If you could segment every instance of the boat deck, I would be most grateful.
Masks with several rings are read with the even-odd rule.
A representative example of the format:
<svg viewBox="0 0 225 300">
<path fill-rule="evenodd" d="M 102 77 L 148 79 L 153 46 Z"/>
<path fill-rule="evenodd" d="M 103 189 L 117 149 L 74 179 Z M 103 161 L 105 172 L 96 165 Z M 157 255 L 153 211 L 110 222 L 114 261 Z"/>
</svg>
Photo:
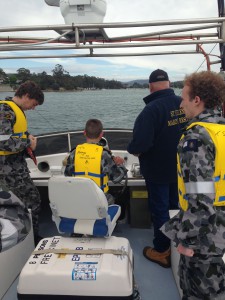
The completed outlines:
<svg viewBox="0 0 225 300">
<path fill-rule="evenodd" d="M 172 270 L 163 268 L 147 260 L 142 254 L 143 248 L 147 245 L 152 245 L 153 229 L 131 228 L 129 224 L 119 223 L 116 227 L 114 233 L 115 236 L 125 237 L 129 240 L 134 253 L 134 273 L 136 282 L 139 288 L 142 300 L 166 300 L 179 300 L 180 298 L 178 290 L 173 277 Z M 40 234 L 44 237 L 59 235 L 55 225 L 51 219 L 51 212 L 49 207 L 46 203 L 45 206 L 42 210 L 40 221 Z M 17 295 L 16 289 L 18 281 L 18 277 L 2 299 L 3 300 L 17 300 Z"/>
</svg>

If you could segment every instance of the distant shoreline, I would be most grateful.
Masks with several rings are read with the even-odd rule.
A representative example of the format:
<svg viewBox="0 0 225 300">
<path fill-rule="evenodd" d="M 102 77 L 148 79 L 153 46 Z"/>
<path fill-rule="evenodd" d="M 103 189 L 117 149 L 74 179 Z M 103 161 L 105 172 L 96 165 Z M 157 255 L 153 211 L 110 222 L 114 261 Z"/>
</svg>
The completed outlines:
<svg viewBox="0 0 225 300">
<path fill-rule="evenodd" d="M 68 92 L 77 92 L 90 91 L 94 91 L 94 92 L 98 90 L 99 89 L 79 89 L 75 90 L 77 89 L 67 90 L 62 89 L 56 90 L 51 89 L 50 89 L 43 90 L 44 93 L 49 92 L 57 92 L 61 93 Z M 9 86 L 11 85 L 4 84 L 0 84 L 0 92 L 15 92 L 15 90 L 11 87 Z M 136 88 L 125 88 L 129 90 L 130 89 L 138 89 Z M 147 89 L 145 88 L 137 88 L 140 89 Z M 101 89 L 104 90 L 106 89 Z"/>
<path fill-rule="evenodd" d="M 11 87 L 9 86 L 11 85 L 1 84 L 0 85 L 0 92 L 14 92 L 13 88 Z"/>
<path fill-rule="evenodd" d="M 10 85 L 4 84 L 0 84 L 0 92 L 15 92 L 15 91 Z M 81 90 L 61 90 L 45 89 L 47 90 L 43 90 L 43 92 L 69 92 L 74 91 L 72 92 L 83 91 Z"/>
</svg>

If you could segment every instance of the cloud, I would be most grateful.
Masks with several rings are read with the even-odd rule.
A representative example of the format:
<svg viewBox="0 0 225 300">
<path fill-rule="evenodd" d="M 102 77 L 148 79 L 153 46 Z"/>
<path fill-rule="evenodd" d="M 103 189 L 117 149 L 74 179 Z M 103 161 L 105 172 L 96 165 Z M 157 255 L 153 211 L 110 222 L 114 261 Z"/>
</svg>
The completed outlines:
<svg viewBox="0 0 225 300">
<path fill-rule="evenodd" d="M 117 57 L 91 58 L 85 59 L 81 58 L 63 59 L 58 58 L 50 59 L 8 60 L 1 60 L 1 66 L 7 73 L 7 69 L 14 73 L 20 67 L 25 66 L 33 72 L 38 72 L 47 71 L 49 74 L 56 64 L 61 64 L 71 75 L 86 74 L 93 76 L 121 80 L 128 79 L 130 80 L 147 78 L 150 72 L 157 68 L 163 68 L 169 73 L 172 80 L 182 79 L 187 74 L 196 71 L 204 59 L 201 54 L 191 55 L 183 55 L 142 56 L 126 57 Z M 190 0 L 186 1 L 178 0 L 140 0 L 136 1 L 124 0 L 107 0 L 107 11 L 104 22 L 128 22 L 181 19 L 217 17 L 217 2 L 209 0 Z M 51 7 L 46 4 L 44 0 L 26 0 L 20 1 L 18 6 L 18 0 L 2 0 L 1 5 L 4 1 L 4 9 L 0 9 L 0 27 L 12 26 L 64 24 L 64 20 L 58 7 Z M 162 51 L 162 47 L 149 47 L 141 49 L 113 49 L 113 53 L 133 51 L 154 52 Z M 118 30 L 106 29 L 108 36 L 125 35 L 131 33 L 131 29 L 123 29 Z M 143 32 L 162 30 L 162 27 L 154 26 L 155 27 L 141 29 L 137 27 L 132 28 L 132 34 L 139 34 Z M 165 47 L 163 51 L 174 51 L 182 49 L 187 50 L 194 50 L 196 46 L 174 46 L 170 47 Z M 56 36 L 56 33 L 49 31 L 32 33 L 33 36 Z M 213 44 L 203 46 L 209 53 L 215 45 Z M 109 53 L 108 49 L 94 50 L 94 53 Z M 219 71 L 220 64 L 212 65 L 212 70 Z M 218 46 L 217 45 L 212 53 L 219 55 Z M 72 51 L 65 51 L 62 53 L 80 53 L 74 50 Z M 174 26 L 168 25 L 165 29 L 170 29 Z M 204 62 L 201 68 L 206 69 L 206 65 Z M 216 32 L 215 29 L 206 31 Z M 7 55 L 7 52 L 0 54 Z M 25 36 L 29 33 L 24 32 Z M 54 51 L 49 52 L 54 54 Z"/>
</svg>

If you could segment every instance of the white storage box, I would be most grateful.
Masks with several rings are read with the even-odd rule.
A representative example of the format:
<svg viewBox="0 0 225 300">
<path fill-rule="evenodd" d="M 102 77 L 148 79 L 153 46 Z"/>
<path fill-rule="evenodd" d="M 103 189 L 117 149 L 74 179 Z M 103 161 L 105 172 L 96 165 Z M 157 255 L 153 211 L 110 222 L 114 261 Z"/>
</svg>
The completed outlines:
<svg viewBox="0 0 225 300">
<path fill-rule="evenodd" d="M 32 254 L 22 271 L 19 278 L 18 289 L 18 299 L 31 299 L 35 300 L 48 299 L 109 299 L 132 299 L 133 287 L 133 253 L 127 238 L 111 237 L 107 239 L 99 238 L 68 238 L 57 236 L 49 238 L 42 239 L 35 250 L 53 249 L 90 250 L 109 249 L 122 250 L 129 255 L 99 254 L 87 254 L 83 255 L 73 254 L 55 254 L 51 253 L 45 254 Z"/>
</svg>

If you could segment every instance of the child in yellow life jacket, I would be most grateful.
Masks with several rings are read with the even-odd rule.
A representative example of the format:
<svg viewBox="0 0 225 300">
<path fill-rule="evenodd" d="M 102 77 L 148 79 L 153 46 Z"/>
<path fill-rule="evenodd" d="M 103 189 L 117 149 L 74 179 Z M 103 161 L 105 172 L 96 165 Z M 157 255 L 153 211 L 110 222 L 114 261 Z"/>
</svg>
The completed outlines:
<svg viewBox="0 0 225 300">
<path fill-rule="evenodd" d="M 104 139 L 102 139 L 103 135 L 103 127 L 101 121 L 97 119 L 91 119 L 87 121 L 84 132 L 86 139 L 86 143 L 81 144 L 71 151 L 70 155 L 67 159 L 65 171 L 65 176 L 75 176 L 86 177 L 90 178 L 95 181 L 98 186 L 103 190 L 106 195 L 109 204 L 114 203 L 114 199 L 112 195 L 108 193 L 108 181 L 110 180 L 115 183 L 118 183 L 122 181 L 127 172 L 127 171 L 123 164 L 124 160 L 119 157 L 113 157 L 106 144 Z"/>
</svg>

